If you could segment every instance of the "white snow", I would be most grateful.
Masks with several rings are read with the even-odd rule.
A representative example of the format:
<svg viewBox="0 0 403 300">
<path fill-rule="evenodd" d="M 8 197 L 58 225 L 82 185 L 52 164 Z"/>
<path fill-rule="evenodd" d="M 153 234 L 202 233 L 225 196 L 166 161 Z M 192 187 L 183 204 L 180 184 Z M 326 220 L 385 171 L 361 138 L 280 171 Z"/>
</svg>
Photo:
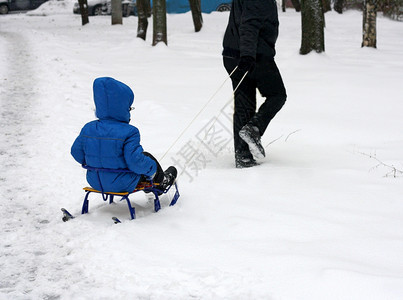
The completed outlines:
<svg viewBox="0 0 403 300">
<path fill-rule="evenodd" d="M 326 53 L 300 56 L 300 15 L 290 9 L 280 13 L 280 30 L 276 60 L 287 88 L 288 102 L 272 122 L 263 138 L 267 155 L 256 168 L 238 170 L 234 168 L 230 121 L 232 92 L 230 80 L 219 90 L 227 75 L 222 65 L 221 44 L 229 13 L 203 14 L 204 24 L 201 32 L 194 33 L 191 14 L 168 15 L 168 47 L 162 44 L 152 47 L 152 19 L 146 42 L 136 38 L 137 17 L 124 18 L 123 25 L 111 26 L 110 16 L 91 17 L 88 25 L 81 27 L 81 17 L 54 5 L 41 16 L 14 14 L 0 16 L 0 93 L 1 97 L 0 142 L 0 220 L 2 231 L 0 242 L 0 299 L 349 299 L 403 299 L 403 179 L 401 171 L 391 176 L 392 166 L 403 171 L 403 106 L 402 89 L 403 67 L 403 24 L 378 16 L 378 49 L 361 48 L 362 17 L 360 12 L 350 11 L 341 15 L 331 12 L 326 14 Z M 135 108 L 131 122 L 141 130 L 143 147 L 160 159 L 164 169 L 177 160 L 178 169 L 190 152 L 197 159 L 190 163 L 179 178 L 180 199 L 175 206 L 169 207 L 167 197 L 162 202 L 163 209 L 156 214 L 144 194 L 135 194 L 133 201 L 139 218 L 130 222 L 126 202 L 107 205 L 98 197 L 91 198 L 89 215 L 79 216 L 86 184 L 84 170 L 70 157 L 70 147 L 83 125 L 93 119 L 92 81 L 98 76 L 110 76 L 129 84 L 135 92 Z M 215 116 L 219 117 L 213 126 L 223 147 L 218 153 L 212 144 L 207 148 L 197 140 Z M 66 223 L 61 222 L 61 206 L 80 217 Z M 114 225 L 111 216 L 118 216 L 124 223 Z"/>
</svg>

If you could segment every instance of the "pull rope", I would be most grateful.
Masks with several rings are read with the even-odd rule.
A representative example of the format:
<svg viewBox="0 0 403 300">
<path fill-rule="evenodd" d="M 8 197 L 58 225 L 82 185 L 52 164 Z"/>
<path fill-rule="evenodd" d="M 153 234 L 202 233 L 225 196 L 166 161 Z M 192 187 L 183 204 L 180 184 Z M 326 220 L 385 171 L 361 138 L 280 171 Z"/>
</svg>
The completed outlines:
<svg viewBox="0 0 403 300">
<path fill-rule="evenodd" d="M 232 101 L 236 91 L 246 76 L 249 71 L 247 71 L 241 79 L 241 80 L 237 86 L 234 90 L 230 98 L 226 104 L 226 105 L 231 101 Z M 177 177 L 178 178 L 185 172 L 188 165 L 192 160 L 193 158 L 197 153 L 196 152 L 186 161 L 182 171 Z M 206 138 L 206 137 L 210 131 L 214 126 L 215 122 L 216 122 L 217 118 L 214 118 L 214 119 L 211 126 L 209 128 L 205 133 L 204 138 Z M 235 69 L 231 72 L 230 76 L 232 75 L 237 68 L 236 66 Z M 219 116 L 221 113 L 220 111 L 220 113 Z"/>
<path fill-rule="evenodd" d="M 241 79 L 241 80 L 236 87 L 233 92 L 233 97 L 235 94 L 235 93 L 241 84 L 248 73 L 250 71 L 246 71 L 242 78 Z M 232 73 L 231 74 L 232 76 Z"/>
<path fill-rule="evenodd" d="M 231 100 L 232 102 L 234 95 L 235 97 L 235 93 L 241 84 L 248 73 L 250 71 L 246 71 L 245 73 L 236 87 L 233 92 L 231 97 L 230 98 L 227 102 L 226 105 L 230 103 Z M 204 138 L 206 138 L 206 137 L 210 131 L 214 126 L 216 122 L 217 118 L 214 118 L 214 119 L 211 125 L 207 131 L 205 133 Z M 237 67 L 234 69 L 235 70 Z M 219 116 L 221 113 L 220 111 L 220 113 Z"/>
<path fill-rule="evenodd" d="M 178 141 L 189 128 L 201 113 L 205 110 L 208 105 L 216 95 L 221 89 L 229 78 L 231 78 L 231 77 L 238 67 L 237 65 L 234 69 L 224 81 L 210 98 L 190 122 L 182 131 L 177 138 L 170 146 L 163 155 L 160 159 L 160 161 L 162 161 L 166 155 Z M 245 73 L 245 74 L 241 81 L 242 82 L 247 73 Z M 237 87 L 234 92 L 235 94 L 235 92 L 238 87 Z"/>
</svg>

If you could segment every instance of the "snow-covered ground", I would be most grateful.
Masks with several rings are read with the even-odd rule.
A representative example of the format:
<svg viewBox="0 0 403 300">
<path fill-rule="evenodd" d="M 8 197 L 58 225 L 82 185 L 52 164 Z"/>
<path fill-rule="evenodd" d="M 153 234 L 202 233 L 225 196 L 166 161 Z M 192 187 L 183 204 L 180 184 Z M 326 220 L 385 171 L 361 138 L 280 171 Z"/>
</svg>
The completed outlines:
<svg viewBox="0 0 403 300">
<path fill-rule="evenodd" d="M 82 28 L 80 16 L 73 15 L 71 2 L 66 8 L 40 8 L 39 13 L 0 15 L 0 164 L 0 222 L 2 230 L 0 242 L 0 299 L 352 299 L 403 299 L 403 176 L 403 89 L 403 24 L 378 16 L 378 49 L 361 48 L 362 20 L 360 12 L 350 11 L 342 15 L 326 13 L 326 53 L 300 56 L 300 15 L 290 9 L 280 15 L 280 31 L 276 59 L 287 88 L 288 100 L 263 137 L 267 156 L 257 168 L 234 169 L 231 134 L 231 85 L 222 64 L 221 42 L 229 13 L 205 14 L 202 32 L 194 33 L 191 14 L 168 15 L 168 45 L 151 46 L 152 20 L 146 42 L 136 38 L 137 17 L 124 18 L 122 26 L 111 26 L 110 16 L 90 18 L 90 23 Z M 160 159 L 164 169 L 175 161 L 182 174 L 179 179 L 180 198 L 176 206 L 168 207 L 169 199 L 162 200 L 163 210 L 152 213 L 152 205 L 142 193 L 132 198 L 139 218 L 130 222 L 126 202 L 108 206 L 97 196 L 90 199 L 90 213 L 65 223 L 61 221 L 61 206 L 79 216 L 84 193 L 85 173 L 70 155 L 70 147 L 84 123 L 93 119 L 92 82 L 98 76 L 112 76 L 130 85 L 135 93 L 135 108 L 131 122 L 141 130 L 143 147 Z M 118 216 L 124 223 L 114 225 L 111 216 Z M 213 128 L 201 143 L 206 128 Z M 195 158 L 184 167 L 186 159 L 191 155 Z M 397 169 L 396 177 L 391 176 L 392 166 Z"/>
</svg>

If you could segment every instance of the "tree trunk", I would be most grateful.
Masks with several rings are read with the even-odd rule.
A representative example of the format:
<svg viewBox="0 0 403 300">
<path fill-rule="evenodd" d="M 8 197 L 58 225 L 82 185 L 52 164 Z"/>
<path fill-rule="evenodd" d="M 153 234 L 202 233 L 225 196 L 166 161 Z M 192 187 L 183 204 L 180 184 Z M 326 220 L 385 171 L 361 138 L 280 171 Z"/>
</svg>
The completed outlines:
<svg viewBox="0 0 403 300">
<path fill-rule="evenodd" d="M 292 3 L 296 11 L 296 12 L 300 12 L 301 10 L 301 5 L 299 0 L 291 0 Z"/>
<path fill-rule="evenodd" d="M 141 38 L 146 41 L 146 37 L 148 25 L 148 19 L 151 15 L 151 10 L 150 1 L 148 0 L 137 0 L 138 21 L 137 37 Z"/>
<path fill-rule="evenodd" d="M 310 53 L 313 50 L 320 53 L 325 51 L 324 42 L 324 15 L 321 0 L 302 0 L 301 3 L 302 37 L 300 52 L 302 55 Z"/>
<path fill-rule="evenodd" d="M 335 0 L 334 3 L 334 9 L 337 13 L 342 14 L 343 10 L 343 4 L 344 0 Z"/>
<path fill-rule="evenodd" d="M 203 21 L 201 11 L 201 4 L 200 0 L 189 0 L 190 7 L 192 14 L 193 21 L 195 29 L 195 32 L 199 32 L 201 30 Z"/>
<path fill-rule="evenodd" d="M 82 26 L 83 26 L 88 23 L 89 23 L 88 11 L 88 7 L 87 0 L 79 0 L 80 14 L 81 12 Z"/>
<path fill-rule="evenodd" d="M 301 5 L 299 0 L 291 0 L 291 2 L 296 11 L 296 12 L 300 12 L 301 10 Z M 281 3 L 283 13 L 284 12 L 286 12 L 286 0 L 282 0 Z"/>
<path fill-rule="evenodd" d="M 123 24 L 122 19 L 122 0 L 112 0 L 111 3 L 111 17 L 112 25 L 119 24 Z"/>
<path fill-rule="evenodd" d="M 377 0 L 365 0 L 364 2 L 363 19 L 363 38 L 362 47 L 371 47 L 376 48 L 376 28 L 377 6 Z"/>
<path fill-rule="evenodd" d="M 167 46 L 167 33 L 166 12 L 166 1 L 164 0 L 154 0 L 153 3 L 153 41 L 152 45 L 155 46 L 155 45 L 160 42 L 164 42 Z"/>
<path fill-rule="evenodd" d="M 331 1 L 329 0 L 322 0 L 323 6 L 323 12 L 325 13 L 329 11 L 331 11 Z"/>
</svg>

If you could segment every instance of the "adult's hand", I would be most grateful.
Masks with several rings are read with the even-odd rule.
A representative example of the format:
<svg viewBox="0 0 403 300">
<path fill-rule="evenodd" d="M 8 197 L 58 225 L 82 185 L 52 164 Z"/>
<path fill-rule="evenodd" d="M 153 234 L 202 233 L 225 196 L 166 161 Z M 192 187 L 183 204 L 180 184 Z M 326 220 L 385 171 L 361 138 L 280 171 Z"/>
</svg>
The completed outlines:
<svg viewBox="0 0 403 300">
<path fill-rule="evenodd" d="M 238 70 L 243 73 L 250 72 L 255 68 L 256 63 L 254 58 L 250 56 L 242 56 L 238 65 Z"/>
</svg>

